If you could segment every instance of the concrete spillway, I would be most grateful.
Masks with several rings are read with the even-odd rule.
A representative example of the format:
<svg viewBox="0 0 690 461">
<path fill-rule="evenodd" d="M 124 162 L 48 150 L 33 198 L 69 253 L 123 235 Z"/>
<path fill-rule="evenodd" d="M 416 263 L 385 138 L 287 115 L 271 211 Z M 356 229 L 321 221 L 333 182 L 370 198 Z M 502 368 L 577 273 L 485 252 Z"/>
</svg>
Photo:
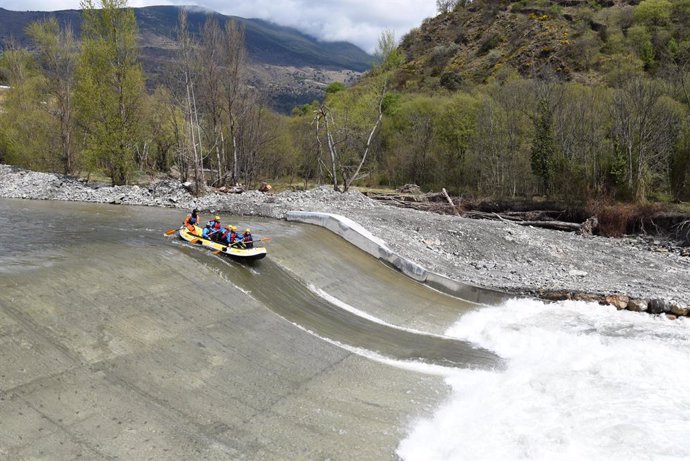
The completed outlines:
<svg viewBox="0 0 690 461">
<path fill-rule="evenodd" d="M 410 420 L 429 413 L 447 390 L 439 378 L 395 364 L 419 363 L 455 367 L 500 367 L 499 358 L 468 343 L 438 336 L 464 312 L 475 307 L 414 282 L 322 228 L 278 221 L 237 219 L 233 223 L 252 226 L 254 234 L 273 236 L 268 258 L 254 265 L 240 264 L 160 235 L 181 221 L 179 212 L 158 209 L 0 200 L 0 226 L 21 231 L 4 235 L 0 249 L 0 458 L 101 459 L 390 459 Z"/>
</svg>

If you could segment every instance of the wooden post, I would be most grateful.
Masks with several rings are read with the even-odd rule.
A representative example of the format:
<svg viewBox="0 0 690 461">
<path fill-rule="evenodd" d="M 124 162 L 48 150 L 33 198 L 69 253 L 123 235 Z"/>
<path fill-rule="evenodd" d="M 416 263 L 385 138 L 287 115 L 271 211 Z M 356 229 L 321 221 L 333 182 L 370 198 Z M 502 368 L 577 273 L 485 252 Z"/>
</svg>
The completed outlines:
<svg viewBox="0 0 690 461">
<path fill-rule="evenodd" d="M 451 207 L 455 215 L 458 216 L 459 214 L 455 205 L 450 197 L 447 192 L 445 188 L 442 188 L 442 191 L 447 200 Z"/>
</svg>

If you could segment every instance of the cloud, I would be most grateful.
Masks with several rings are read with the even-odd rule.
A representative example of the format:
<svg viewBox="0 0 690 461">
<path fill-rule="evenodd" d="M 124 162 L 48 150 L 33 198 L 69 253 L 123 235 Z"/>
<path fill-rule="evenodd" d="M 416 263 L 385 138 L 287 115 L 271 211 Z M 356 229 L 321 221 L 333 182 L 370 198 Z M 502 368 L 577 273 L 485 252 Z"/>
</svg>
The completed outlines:
<svg viewBox="0 0 690 461">
<path fill-rule="evenodd" d="M 385 30 L 392 30 L 398 40 L 411 29 L 420 25 L 423 20 L 436 14 L 436 2 L 432 0 L 248 0 L 236 0 L 232 2 L 225 0 L 129 0 L 129 5 L 135 7 L 166 4 L 171 5 L 194 5 L 210 9 L 224 14 L 250 18 L 261 18 L 281 25 L 294 27 L 321 40 L 342 40 L 351 42 L 370 52 L 375 51 L 379 35 Z M 79 8 L 79 0 L 2 0 L 2 7 L 12 10 L 54 10 Z"/>
</svg>

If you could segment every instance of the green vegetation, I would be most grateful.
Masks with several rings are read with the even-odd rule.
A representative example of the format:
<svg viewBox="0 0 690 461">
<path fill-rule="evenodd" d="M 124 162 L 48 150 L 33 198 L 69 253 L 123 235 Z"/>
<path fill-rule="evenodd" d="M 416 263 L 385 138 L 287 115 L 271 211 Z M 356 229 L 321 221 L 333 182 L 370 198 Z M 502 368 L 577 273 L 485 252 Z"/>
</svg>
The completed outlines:
<svg viewBox="0 0 690 461">
<path fill-rule="evenodd" d="M 16 47 L 7 49 L 0 58 L 0 76 L 13 87 L 6 94 L 0 114 L 0 161 L 41 169 L 84 174 L 107 174 L 115 184 L 146 174 L 175 171 L 199 187 L 243 184 L 251 188 L 263 180 L 302 184 L 327 183 L 342 191 L 354 186 L 393 187 L 413 182 L 428 190 L 446 188 L 456 195 L 504 198 L 540 196 L 580 204 L 618 200 L 640 203 L 650 200 L 681 201 L 690 199 L 690 0 L 645 0 L 638 4 L 617 3 L 613 6 L 595 1 L 574 6 L 546 0 L 437 2 L 441 14 L 409 33 L 398 48 L 392 34 L 385 32 L 379 41 L 378 64 L 351 88 L 337 82 L 326 87 L 324 99 L 295 108 L 290 116 L 277 115 L 263 106 L 256 90 L 247 84 L 244 44 L 245 29 L 233 22 L 220 26 L 209 17 L 198 39 L 186 32 L 186 18 L 181 18 L 177 42 L 181 51 L 169 71 L 166 85 L 145 91 L 135 49 L 136 23 L 122 0 L 103 0 L 101 11 L 86 3 L 82 46 L 77 50 L 69 32 L 50 22 L 30 26 L 35 53 Z"/>
<path fill-rule="evenodd" d="M 78 117 L 84 134 L 83 163 L 105 170 L 114 184 L 126 184 L 133 169 L 136 141 L 140 139 L 143 122 L 140 118 L 144 91 L 144 78 L 138 61 L 136 41 L 137 31 L 133 10 L 124 9 L 125 0 L 102 0 L 102 8 L 97 10 L 91 0 L 83 0 L 82 46 L 77 69 L 75 95 Z"/>
</svg>

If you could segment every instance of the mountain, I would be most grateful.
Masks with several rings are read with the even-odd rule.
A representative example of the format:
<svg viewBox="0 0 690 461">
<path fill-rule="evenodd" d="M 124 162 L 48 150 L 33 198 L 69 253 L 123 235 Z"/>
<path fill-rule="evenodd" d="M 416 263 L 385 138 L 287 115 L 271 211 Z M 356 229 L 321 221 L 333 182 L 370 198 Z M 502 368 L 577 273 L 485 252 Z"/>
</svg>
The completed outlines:
<svg viewBox="0 0 690 461">
<path fill-rule="evenodd" d="M 296 105 L 305 103 L 321 97 L 328 83 L 353 79 L 370 68 L 373 58 L 355 45 L 345 42 L 322 42 L 293 28 L 285 27 L 257 19 L 248 19 L 195 9 L 187 9 L 190 33 L 197 34 L 209 16 L 215 17 L 220 24 L 233 19 L 245 26 L 245 41 L 250 63 L 251 83 L 265 91 L 269 101 L 277 110 L 288 111 Z M 167 64 L 177 51 L 174 39 L 180 7 L 170 6 L 155 6 L 134 9 L 139 28 L 142 61 L 148 76 L 155 84 L 165 71 Z M 26 26 L 32 22 L 53 16 L 62 24 L 70 24 L 78 36 L 81 23 L 81 12 L 77 10 L 67 10 L 52 12 L 18 12 L 0 8 L 0 51 L 11 37 L 21 45 L 30 46 L 30 42 L 25 33 Z"/>
<path fill-rule="evenodd" d="M 400 46 L 406 57 L 406 63 L 398 79 L 399 87 L 425 90 L 443 88 L 453 90 L 470 85 L 509 78 L 511 74 L 529 78 L 549 75 L 559 79 L 585 83 L 610 83 L 621 76 L 645 73 L 650 76 L 660 76 L 690 57 L 690 5 L 683 0 L 644 1 L 632 0 L 476 0 L 459 2 L 454 8 L 426 21 L 403 38 Z"/>
</svg>

